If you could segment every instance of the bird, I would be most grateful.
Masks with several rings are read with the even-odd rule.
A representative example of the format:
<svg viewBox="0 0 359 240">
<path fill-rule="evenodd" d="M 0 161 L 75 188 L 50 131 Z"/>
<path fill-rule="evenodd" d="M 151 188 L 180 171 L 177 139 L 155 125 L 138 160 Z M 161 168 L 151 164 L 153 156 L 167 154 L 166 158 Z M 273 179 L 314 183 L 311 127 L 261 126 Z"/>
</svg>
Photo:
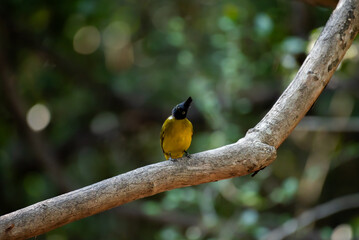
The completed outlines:
<svg viewBox="0 0 359 240">
<path fill-rule="evenodd" d="M 172 113 L 165 121 L 162 126 L 160 134 L 160 142 L 162 150 L 166 160 L 174 160 L 182 157 L 185 153 L 187 157 L 191 157 L 190 156 L 187 151 L 191 144 L 193 133 L 193 126 L 191 122 L 187 118 L 187 114 L 192 101 L 191 96 L 187 100 L 177 105 L 172 109 Z"/>
</svg>

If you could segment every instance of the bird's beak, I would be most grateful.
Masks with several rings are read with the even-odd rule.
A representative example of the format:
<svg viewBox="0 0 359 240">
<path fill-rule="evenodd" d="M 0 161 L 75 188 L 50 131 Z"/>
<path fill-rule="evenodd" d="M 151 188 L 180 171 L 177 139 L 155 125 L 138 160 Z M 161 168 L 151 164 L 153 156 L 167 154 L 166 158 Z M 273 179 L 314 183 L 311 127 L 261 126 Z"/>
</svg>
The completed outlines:
<svg viewBox="0 0 359 240">
<path fill-rule="evenodd" d="M 184 106 L 188 109 L 190 107 L 192 100 L 192 98 L 190 97 L 184 102 Z"/>
</svg>

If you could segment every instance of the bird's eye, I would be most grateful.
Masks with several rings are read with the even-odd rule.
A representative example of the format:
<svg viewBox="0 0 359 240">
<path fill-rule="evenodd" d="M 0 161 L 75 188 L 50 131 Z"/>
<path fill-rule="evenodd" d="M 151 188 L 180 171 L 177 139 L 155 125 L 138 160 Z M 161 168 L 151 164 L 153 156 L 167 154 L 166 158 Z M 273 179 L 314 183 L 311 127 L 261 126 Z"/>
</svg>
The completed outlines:
<svg viewBox="0 0 359 240">
<path fill-rule="evenodd" d="M 182 111 L 182 113 L 184 116 L 186 112 L 184 111 Z"/>
</svg>

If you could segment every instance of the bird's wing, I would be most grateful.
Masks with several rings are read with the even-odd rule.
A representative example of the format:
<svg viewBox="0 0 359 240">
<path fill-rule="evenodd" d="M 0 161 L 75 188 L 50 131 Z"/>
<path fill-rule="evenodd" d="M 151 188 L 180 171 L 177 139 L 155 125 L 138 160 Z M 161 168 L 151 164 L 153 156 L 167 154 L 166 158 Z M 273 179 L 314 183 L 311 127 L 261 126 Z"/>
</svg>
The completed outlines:
<svg viewBox="0 0 359 240">
<path fill-rule="evenodd" d="M 192 138 L 194 130 L 193 131 L 193 126 L 191 122 L 189 120 L 189 122 L 191 126 L 191 131 L 192 133 L 191 138 Z"/>
<path fill-rule="evenodd" d="M 166 123 L 167 119 L 164 124 L 162 126 L 160 134 L 160 144 L 163 152 L 164 152 L 163 147 L 163 142 L 165 135 L 165 130 L 167 125 Z"/>
</svg>

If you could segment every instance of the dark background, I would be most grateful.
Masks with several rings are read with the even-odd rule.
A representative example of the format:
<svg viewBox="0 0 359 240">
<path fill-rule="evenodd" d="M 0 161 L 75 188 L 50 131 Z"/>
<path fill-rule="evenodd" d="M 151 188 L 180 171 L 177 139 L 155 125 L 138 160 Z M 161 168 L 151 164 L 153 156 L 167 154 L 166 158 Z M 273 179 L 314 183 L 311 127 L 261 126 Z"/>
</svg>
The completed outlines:
<svg viewBox="0 0 359 240">
<path fill-rule="evenodd" d="M 191 96 L 194 101 L 188 117 L 194 125 L 194 136 L 189 152 L 194 153 L 214 148 L 234 142 L 240 138 L 263 117 L 292 79 L 331 13 L 331 8 L 291 0 L 189 1 L 117 1 L 113 0 L 95 1 L 82 0 L 44 1 L 4 0 L 0 5 L 0 214 L 5 214 L 37 202 L 143 166 L 165 160 L 159 144 L 159 134 L 162 123 L 169 116 L 173 106 Z M 359 143 L 358 56 L 359 46 L 356 40 L 348 52 L 339 69 L 308 115 L 279 149 L 277 161 L 253 178 L 248 176 L 174 190 L 143 199 L 67 225 L 36 238 L 40 240 L 95 239 L 257 239 L 303 212 L 318 205 L 359 191 Z M 346 239 L 343 232 L 359 238 L 359 212 L 356 208 L 333 214 L 312 224 L 288 239 Z M 333 5 L 333 1 L 317 1 L 321 4 Z"/>
</svg>

